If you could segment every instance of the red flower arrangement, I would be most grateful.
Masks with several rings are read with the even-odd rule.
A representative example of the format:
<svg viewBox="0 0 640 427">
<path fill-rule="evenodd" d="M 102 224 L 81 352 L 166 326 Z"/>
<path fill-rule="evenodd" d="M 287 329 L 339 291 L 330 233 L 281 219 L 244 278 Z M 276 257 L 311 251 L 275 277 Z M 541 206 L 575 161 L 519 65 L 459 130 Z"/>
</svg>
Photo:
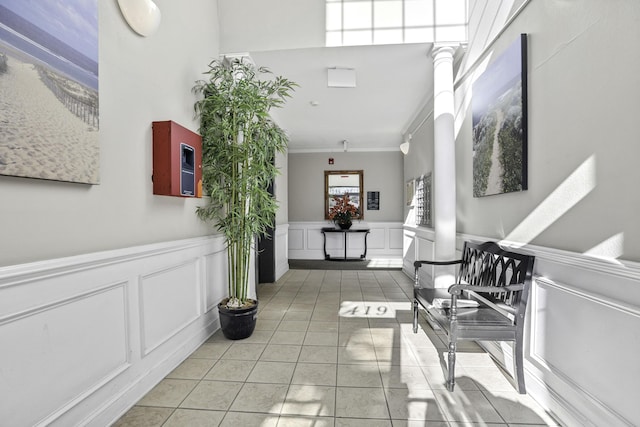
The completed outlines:
<svg viewBox="0 0 640 427">
<path fill-rule="evenodd" d="M 328 217 L 336 223 L 341 224 L 346 224 L 351 223 L 351 219 L 358 214 L 358 210 L 356 206 L 351 203 L 349 196 L 346 194 L 342 196 L 333 196 L 334 202 L 335 200 L 335 205 L 329 209 L 329 213 Z"/>
</svg>

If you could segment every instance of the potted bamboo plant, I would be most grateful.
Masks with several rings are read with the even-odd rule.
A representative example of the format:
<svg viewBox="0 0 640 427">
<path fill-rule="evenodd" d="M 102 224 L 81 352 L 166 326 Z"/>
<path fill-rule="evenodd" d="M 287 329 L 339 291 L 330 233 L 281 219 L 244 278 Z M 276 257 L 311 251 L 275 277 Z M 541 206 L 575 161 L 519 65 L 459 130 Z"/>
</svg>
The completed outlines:
<svg viewBox="0 0 640 427">
<path fill-rule="evenodd" d="M 256 238 L 265 234 L 268 228 L 274 225 L 277 203 L 267 188 L 278 172 L 273 160 L 277 152 L 285 152 L 288 140 L 284 131 L 272 121 L 269 115 L 270 108 L 282 106 L 296 85 L 292 82 L 280 76 L 274 76 L 267 68 L 258 68 L 243 59 L 224 59 L 211 61 L 204 80 L 198 80 L 193 89 L 199 97 L 194 106 L 195 113 L 200 120 L 203 154 L 202 165 L 203 191 L 209 197 L 205 205 L 198 207 L 197 212 L 199 218 L 212 224 L 224 235 L 228 258 L 228 297 L 218 304 L 222 332 L 228 339 L 242 339 L 251 335 L 255 326 L 258 302 L 248 297 L 251 252 Z"/>
</svg>

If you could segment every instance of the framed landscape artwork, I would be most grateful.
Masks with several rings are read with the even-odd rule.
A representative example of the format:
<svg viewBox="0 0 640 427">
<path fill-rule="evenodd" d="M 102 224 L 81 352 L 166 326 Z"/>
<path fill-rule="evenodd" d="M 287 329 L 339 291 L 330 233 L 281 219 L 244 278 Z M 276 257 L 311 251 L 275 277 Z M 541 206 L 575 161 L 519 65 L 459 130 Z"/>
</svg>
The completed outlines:
<svg viewBox="0 0 640 427">
<path fill-rule="evenodd" d="M 30 0 L 0 0 L 0 175 L 6 175 L 92 184 L 99 184 L 99 164 L 98 53 L 98 0 L 69 0 L 62 2 Z"/>
<path fill-rule="evenodd" d="M 527 85 L 526 34 L 521 34 L 520 38 L 509 46 L 506 51 L 496 58 L 473 84 L 472 92 L 473 154 L 473 196 L 478 197 L 527 190 Z"/>
</svg>

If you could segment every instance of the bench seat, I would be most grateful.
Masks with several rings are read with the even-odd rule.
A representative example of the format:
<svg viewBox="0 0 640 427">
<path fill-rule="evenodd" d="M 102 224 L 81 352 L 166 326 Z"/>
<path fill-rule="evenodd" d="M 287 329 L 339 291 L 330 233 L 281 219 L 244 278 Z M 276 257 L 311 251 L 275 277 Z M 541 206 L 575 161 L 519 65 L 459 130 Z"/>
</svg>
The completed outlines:
<svg viewBox="0 0 640 427">
<path fill-rule="evenodd" d="M 425 309 L 427 321 L 435 328 L 444 330 L 448 339 L 448 363 L 447 388 L 453 392 L 455 381 L 455 357 L 457 342 L 462 340 L 485 341 L 514 341 L 514 375 L 518 391 L 525 394 L 523 362 L 523 326 L 534 261 L 532 256 L 504 250 L 494 242 L 477 243 L 465 242 L 462 259 L 449 261 L 428 261 L 422 260 L 414 262 L 415 270 L 414 301 L 413 305 L 414 315 L 413 330 L 417 333 L 419 306 Z M 455 282 L 447 289 L 443 288 L 423 287 L 419 279 L 419 269 L 423 264 L 432 265 L 447 265 L 460 264 Z M 477 306 L 464 307 L 473 304 Z"/>
</svg>

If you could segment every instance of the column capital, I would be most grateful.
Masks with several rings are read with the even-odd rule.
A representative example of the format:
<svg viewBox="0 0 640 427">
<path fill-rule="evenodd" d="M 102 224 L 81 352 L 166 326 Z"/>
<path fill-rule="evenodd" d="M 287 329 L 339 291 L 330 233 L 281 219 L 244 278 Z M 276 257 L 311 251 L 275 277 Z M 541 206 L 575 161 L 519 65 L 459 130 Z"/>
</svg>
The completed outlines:
<svg viewBox="0 0 640 427">
<path fill-rule="evenodd" d="M 431 54 L 434 59 L 439 56 L 444 56 L 442 55 L 450 56 L 452 59 L 460 43 L 449 43 L 435 42 L 431 50 Z"/>
</svg>

